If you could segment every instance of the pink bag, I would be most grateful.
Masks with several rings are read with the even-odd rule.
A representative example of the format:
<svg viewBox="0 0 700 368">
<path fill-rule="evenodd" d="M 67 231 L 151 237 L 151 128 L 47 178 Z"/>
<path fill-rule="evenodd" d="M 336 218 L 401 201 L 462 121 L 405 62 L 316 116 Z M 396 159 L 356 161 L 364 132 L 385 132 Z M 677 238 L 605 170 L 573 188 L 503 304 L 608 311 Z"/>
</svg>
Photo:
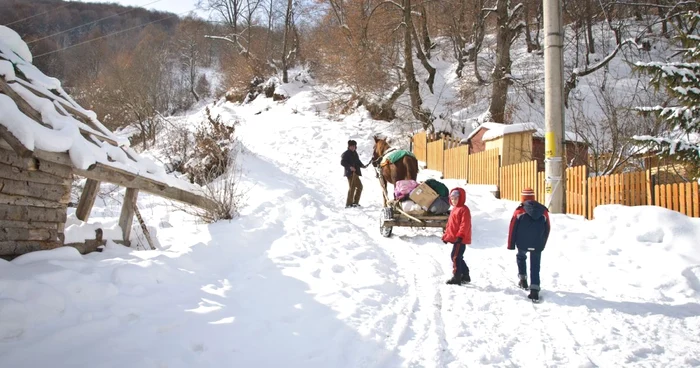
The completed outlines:
<svg viewBox="0 0 700 368">
<path fill-rule="evenodd" d="M 400 180 L 395 183 L 394 188 L 394 200 L 402 200 L 408 197 L 411 192 L 420 184 L 414 180 Z"/>
</svg>

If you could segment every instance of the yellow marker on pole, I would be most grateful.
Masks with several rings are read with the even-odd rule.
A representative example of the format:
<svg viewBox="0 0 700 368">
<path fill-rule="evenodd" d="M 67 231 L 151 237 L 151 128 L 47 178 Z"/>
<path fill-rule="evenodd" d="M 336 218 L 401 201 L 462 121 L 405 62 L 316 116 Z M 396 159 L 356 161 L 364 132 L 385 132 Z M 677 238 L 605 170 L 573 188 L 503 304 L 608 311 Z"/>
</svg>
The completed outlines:
<svg viewBox="0 0 700 368">
<path fill-rule="evenodd" d="M 549 158 L 557 156 L 556 155 L 556 142 L 555 133 L 553 132 L 546 132 L 545 135 L 545 145 L 546 143 L 545 152 L 545 158 Z"/>
</svg>

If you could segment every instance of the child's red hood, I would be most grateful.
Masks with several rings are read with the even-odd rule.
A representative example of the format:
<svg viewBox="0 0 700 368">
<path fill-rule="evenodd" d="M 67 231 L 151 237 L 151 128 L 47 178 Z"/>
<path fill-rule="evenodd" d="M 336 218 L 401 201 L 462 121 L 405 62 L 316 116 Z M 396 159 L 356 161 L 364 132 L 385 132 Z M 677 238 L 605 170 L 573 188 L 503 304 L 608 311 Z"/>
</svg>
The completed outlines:
<svg viewBox="0 0 700 368">
<path fill-rule="evenodd" d="M 466 197 L 466 193 L 464 189 L 459 187 L 456 187 L 450 191 L 450 195 L 453 191 L 457 191 L 459 192 L 459 196 L 457 205 L 454 207 L 460 207 L 465 205 Z"/>
</svg>

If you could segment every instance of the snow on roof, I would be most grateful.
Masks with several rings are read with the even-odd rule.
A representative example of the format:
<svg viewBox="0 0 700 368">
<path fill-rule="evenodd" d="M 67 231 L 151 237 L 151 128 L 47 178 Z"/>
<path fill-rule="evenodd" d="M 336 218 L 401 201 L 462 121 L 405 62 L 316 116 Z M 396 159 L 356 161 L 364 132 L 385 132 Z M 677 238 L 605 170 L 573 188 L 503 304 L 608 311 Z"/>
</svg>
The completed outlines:
<svg viewBox="0 0 700 368">
<path fill-rule="evenodd" d="M 566 131 L 565 134 L 565 141 L 567 142 L 586 143 L 584 139 L 580 136 L 577 134 L 573 132 Z M 532 135 L 535 136 L 533 137 L 544 138 L 545 134 L 545 130 L 541 128 L 537 128 L 536 132 Z"/>
<path fill-rule="evenodd" d="M 163 167 L 146 158 L 140 156 L 132 149 L 128 147 L 128 140 L 117 136 L 104 126 L 97 118 L 95 113 L 84 109 L 78 104 L 62 89 L 60 81 L 45 75 L 31 63 L 32 55 L 27 46 L 15 31 L 0 25 L 0 88 L 0 124 L 26 148 L 31 151 L 38 149 L 50 152 L 67 152 L 73 165 L 78 169 L 87 170 L 96 162 L 112 168 L 126 171 L 139 176 L 194 193 L 201 193 L 200 187 L 166 174 Z M 27 109 L 25 102 L 32 109 Z"/>
<path fill-rule="evenodd" d="M 521 133 L 521 132 L 536 131 L 537 127 L 532 123 L 528 123 L 512 124 L 508 125 L 504 124 L 488 123 L 484 124 L 490 124 L 490 126 L 485 128 L 489 129 L 483 136 L 482 138 L 484 141 L 498 138 L 508 134 Z M 485 126 L 483 124 L 480 128 Z"/>
<path fill-rule="evenodd" d="M 504 135 L 529 131 L 533 131 L 533 137 L 544 138 L 544 129 L 540 128 L 537 124 L 533 123 L 505 124 L 487 122 L 482 124 L 470 133 L 466 139 L 470 139 L 478 133 L 482 129 L 488 129 L 488 131 L 483 135 L 482 140 L 490 140 L 504 136 Z M 585 143 L 585 140 L 576 133 L 567 131 L 565 134 L 565 141 L 570 142 L 574 142 Z"/>
<path fill-rule="evenodd" d="M 507 125 L 498 123 L 491 122 L 484 122 L 471 132 L 467 137 L 467 139 L 470 139 L 479 132 L 482 128 L 485 129 L 490 129 L 488 130 L 497 129 L 495 130 L 502 129 Z"/>
</svg>

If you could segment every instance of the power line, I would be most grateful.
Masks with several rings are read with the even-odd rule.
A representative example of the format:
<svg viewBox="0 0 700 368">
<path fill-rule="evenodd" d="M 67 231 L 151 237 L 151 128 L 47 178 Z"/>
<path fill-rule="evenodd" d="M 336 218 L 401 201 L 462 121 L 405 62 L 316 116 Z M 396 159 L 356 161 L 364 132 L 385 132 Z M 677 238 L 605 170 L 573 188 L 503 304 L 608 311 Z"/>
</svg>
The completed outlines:
<svg viewBox="0 0 700 368">
<path fill-rule="evenodd" d="M 96 41 L 102 39 L 129 31 L 138 28 L 151 24 L 173 18 L 189 12 L 192 10 L 178 14 L 173 14 L 167 17 L 156 20 L 136 26 L 109 34 L 92 39 L 60 49 L 38 55 L 32 57 L 35 59 L 55 53 L 59 52 Z"/>
<path fill-rule="evenodd" d="M 162 1 L 163 0 L 156 0 L 149 3 L 142 5 L 139 7 L 134 7 L 126 11 L 108 16 L 91 22 L 76 26 L 72 28 L 62 31 L 31 41 L 26 44 L 30 45 L 45 39 L 69 32 L 82 27 L 89 25 L 94 24 L 107 19 L 126 14 L 136 10 L 155 3 Z"/>
<path fill-rule="evenodd" d="M 64 8 L 72 4 L 68 2 L 63 5 L 53 9 L 45 11 L 45 12 L 37 14 L 24 18 L 5 24 L 4 26 L 8 26 L 36 17 Z"/>
</svg>

